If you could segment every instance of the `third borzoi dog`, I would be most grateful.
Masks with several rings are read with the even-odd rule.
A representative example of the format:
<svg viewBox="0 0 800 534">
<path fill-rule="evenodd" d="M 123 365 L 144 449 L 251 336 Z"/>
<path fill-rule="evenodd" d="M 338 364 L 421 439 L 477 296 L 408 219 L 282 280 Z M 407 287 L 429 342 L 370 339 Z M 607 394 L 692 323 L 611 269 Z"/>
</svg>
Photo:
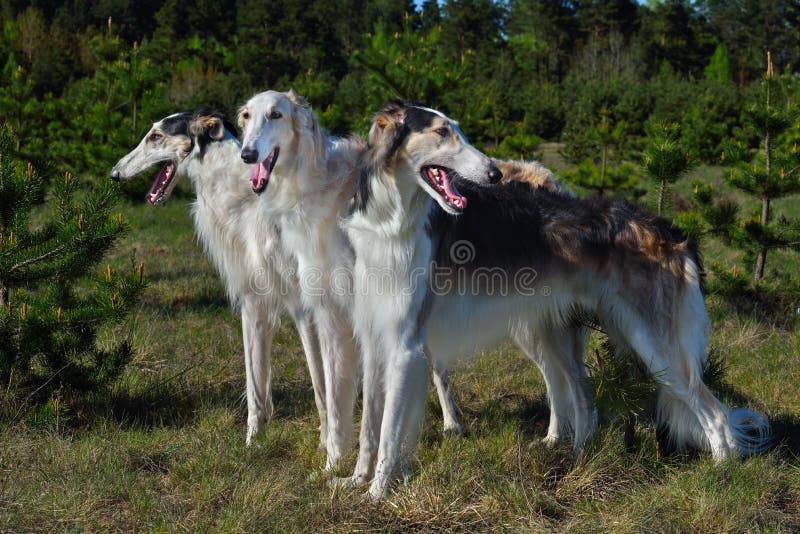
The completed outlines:
<svg viewBox="0 0 800 534">
<path fill-rule="evenodd" d="M 188 175 L 194 186 L 196 198 L 191 209 L 198 238 L 220 273 L 232 306 L 241 308 L 246 376 L 246 391 L 248 412 L 246 441 L 249 445 L 273 413 L 271 394 L 271 342 L 279 324 L 280 313 L 284 305 L 296 324 L 307 359 L 320 418 L 320 442 L 323 447 L 327 440 L 327 426 L 323 373 L 317 338 L 311 314 L 301 303 L 294 260 L 283 252 L 276 227 L 263 219 L 261 207 L 245 181 L 250 169 L 239 157 L 241 146 L 221 115 L 203 107 L 195 112 L 176 113 L 155 123 L 135 149 L 121 159 L 110 173 L 114 180 L 128 181 L 154 164 L 163 164 L 146 199 L 153 205 L 161 204 L 167 199 L 181 175 Z"/>
<path fill-rule="evenodd" d="M 362 434 L 379 439 L 376 460 L 373 441 L 362 440 L 360 456 L 375 462 L 370 495 L 382 498 L 416 449 L 423 414 L 428 345 L 437 359 L 491 342 L 506 335 L 509 327 L 534 324 L 536 333 L 543 332 L 554 350 L 545 352 L 545 366 L 560 366 L 571 378 L 582 365 L 574 358 L 583 348 L 565 346 L 563 332 L 570 327 L 575 312 L 594 312 L 614 343 L 632 349 L 659 383 L 658 412 L 676 445 L 709 449 L 716 459 L 756 451 L 766 445 L 770 426 L 763 415 L 743 409 L 727 410 L 702 382 L 709 322 L 703 301 L 701 264 L 695 245 L 667 221 L 650 215 L 625 202 L 601 197 L 584 201 L 515 183 L 482 188 L 470 183 L 498 182 L 499 173 L 493 163 L 469 144 L 455 123 L 437 111 L 402 102 L 393 102 L 376 115 L 371 126 L 356 209 L 345 225 L 356 253 L 354 323 L 364 348 L 364 416 Z M 459 275 L 470 277 L 483 267 L 498 268 L 512 280 L 527 272 L 536 276 L 506 295 L 489 292 L 485 284 L 476 284 L 471 291 L 456 290 Z M 386 294 L 373 286 L 368 272 L 377 268 L 395 272 L 398 291 Z M 474 253 L 465 262 L 455 262 L 450 250 L 457 243 L 468 243 Z M 352 482 L 360 482 L 372 472 L 373 467 L 353 475 Z M 454 182 L 457 177 L 467 180 L 457 187 Z M 444 269 L 444 282 L 435 280 Z"/>
</svg>

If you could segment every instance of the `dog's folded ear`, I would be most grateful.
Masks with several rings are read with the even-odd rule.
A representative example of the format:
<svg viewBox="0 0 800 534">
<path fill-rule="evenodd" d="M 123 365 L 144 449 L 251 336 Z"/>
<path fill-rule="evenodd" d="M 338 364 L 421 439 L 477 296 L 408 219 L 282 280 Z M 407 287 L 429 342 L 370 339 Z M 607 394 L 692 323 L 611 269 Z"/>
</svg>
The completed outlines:
<svg viewBox="0 0 800 534">
<path fill-rule="evenodd" d="M 311 105 L 305 98 L 300 95 L 291 87 L 287 93 L 286 92 L 287 97 L 292 103 L 301 108 L 306 108 L 311 109 Z"/>
<path fill-rule="evenodd" d="M 368 137 L 369 146 L 373 152 L 373 161 L 382 160 L 387 161 L 399 147 L 406 135 L 408 130 L 405 124 L 406 112 L 406 105 L 401 101 L 392 101 L 374 116 Z"/>
<path fill-rule="evenodd" d="M 215 115 L 200 115 L 193 118 L 190 123 L 189 128 L 190 133 L 195 137 L 198 138 L 205 136 L 216 141 L 221 140 L 224 136 L 225 127 L 221 118 Z"/>
<path fill-rule="evenodd" d="M 248 119 L 249 121 L 250 115 L 249 110 L 243 105 L 237 112 L 236 120 L 238 125 L 240 129 L 244 130 L 246 126 Z"/>
</svg>

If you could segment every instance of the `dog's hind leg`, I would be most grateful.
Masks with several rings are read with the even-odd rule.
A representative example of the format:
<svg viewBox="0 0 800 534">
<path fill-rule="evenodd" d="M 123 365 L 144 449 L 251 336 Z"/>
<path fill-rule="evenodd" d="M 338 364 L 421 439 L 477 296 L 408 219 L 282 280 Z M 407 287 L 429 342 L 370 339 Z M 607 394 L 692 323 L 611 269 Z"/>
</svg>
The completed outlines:
<svg viewBox="0 0 800 534">
<path fill-rule="evenodd" d="M 258 295 L 244 295 L 241 300 L 241 314 L 246 375 L 246 391 L 248 410 L 246 444 L 250 445 L 263 428 L 263 424 L 271 419 L 273 412 L 273 405 L 271 395 L 271 346 L 273 337 L 278 325 L 277 317 L 273 310 L 268 310 L 264 298 Z"/>
<path fill-rule="evenodd" d="M 457 416 L 457 409 L 452 394 L 449 372 L 446 366 L 438 364 L 434 354 L 433 359 L 433 379 L 441 408 L 443 417 L 443 432 L 458 435 L 463 435 L 464 433 Z"/>
<path fill-rule="evenodd" d="M 677 360 L 667 374 L 669 386 L 660 386 L 658 400 L 658 418 L 667 424 L 671 441 L 680 448 L 690 445 L 711 450 L 715 457 L 721 458 L 730 454 L 745 455 L 761 451 L 768 445 L 770 438 L 770 426 L 766 417 L 762 414 L 741 408 L 730 410 L 719 401 L 702 381 L 704 367 L 707 357 L 707 335 L 709 323 L 700 291 L 696 289 L 686 295 L 681 303 L 682 307 L 672 326 L 672 337 L 677 341 L 670 346 Z M 688 396 L 681 396 L 673 385 L 685 384 L 688 389 Z M 719 439 L 723 444 L 717 444 L 714 439 Z"/>
<path fill-rule="evenodd" d="M 528 357 L 536 363 L 543 375 L 551 410 L 547 436 L 542 440 L 545 445 L 551 446 L 564 437 L 565 433 L 570 429 L 574 430 L 576 452 L 581 450 L 584 443 L 593 433 L 596 427 L 597 419 L 583 361 L 587 331 L 581 327 L 536 326 L 536 333 L 531 325 L 523 324 L 513 330 L 512 337 Z"/>
<path fill-rule="evenodd" d="M 304 350 L 314 392 L 314 398 L 320 420 L 320 436 L 319 446 L 324 449 L 327 445 L 328 426 L 326 402 L 324 370 L 318 336 L 312 313 L 298 304 L 290 308 L 290 313 L 295 323 Z"/>
<path fill-rule="evenodd" d="M 670 429 L 670 435 L 680 449 L 688 445 L 696 445 L 710 450 L 716 459 L 722 459 L 738 452 L 728 419 L 728 411 L 702 381 L 702 357 L 690 356 L 683 350 L 677 325 L 668 325 L 659 329 L 645 321 L 633 310 L 627 310 L 623 317 L 618 317 L 615 323 L 624 340 L 636 353 L 659 384 L 659 410 L 662 419 Z M 701 317 L 681 317 L 674 320 L 693 321 L 702 324 Z M 706 342 L 703 336 L 702 345 Z"/>
</svg>

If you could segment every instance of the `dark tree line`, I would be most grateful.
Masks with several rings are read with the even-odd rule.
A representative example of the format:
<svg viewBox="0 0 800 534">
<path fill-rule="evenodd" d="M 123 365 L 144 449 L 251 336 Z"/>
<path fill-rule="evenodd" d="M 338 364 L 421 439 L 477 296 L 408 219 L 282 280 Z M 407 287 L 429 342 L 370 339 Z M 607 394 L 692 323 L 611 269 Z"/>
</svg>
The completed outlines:
<svg viewBox="0 0 800 534">
<path fill-rule="evenodd" d="M 800 3 L 796 0 L 668 1 L 641 5 L 632 0 L 592 1 L 455 0 L 423 2 L 419 8 L 410 0 L 274 1 L 206 0 L 194 3 L 171 1 L 86 0 L 25 2 L 5 0 L 0 3 L 3 30 L 0 48 L 5 59 L 0 87 L 0 117 L 18 132 L 22 152 L 31 158 L 46 147 L 75 172 L 98 171 L 111 160 L 101 148 L 88 148 L 98 154 L 80 155 L 62 143 L 101 143 L 113 149 L 126 146 L 159 114 L 206 103 L 231 111 L 254 90 L 295 87 L 312 101 L 328 127 L 337 132 L 363 129 L 371 111 L 389 96 L 415 98 L 443 108 L 461 120 L 468 135 L 489 151 L 509 139 L 501 153 L 524 154 L 537 138 L 566 141 L 580 151 L 579 137 L 602 121 L 625 122 L 627 137 L 643 136 L 648 120 L 683 122 L 683 139 L 700 158 L 712 159 L 726 138 L 742 138 L 740 110 L 753 82 L 759 78 L 768 49 L 780 71 L 797 64 L 800 54 Z"/>
</svg>

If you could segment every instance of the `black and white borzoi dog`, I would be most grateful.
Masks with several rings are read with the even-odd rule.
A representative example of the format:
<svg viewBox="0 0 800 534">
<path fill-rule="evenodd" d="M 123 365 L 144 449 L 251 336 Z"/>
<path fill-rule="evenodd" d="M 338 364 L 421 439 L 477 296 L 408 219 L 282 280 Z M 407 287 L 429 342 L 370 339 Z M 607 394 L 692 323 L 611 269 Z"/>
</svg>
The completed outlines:
<svg viewBox="0 0 800 534">
<path fill-rule="evenodd" d="M 602 198 L 583 200 L 518 184 L 479 187 L 500 180 L 496 165 L 469 144 L 455 123 L 437 111 L 394 101 L 373 117 L 355 211 L 344 224 L 355 251 L 354 322 L 364 352 L 364 414 L 361 449 L 352 484 L 371 480 L 370 495 L 379 498 L 385 496 L 393 479 L 401 473 L 416 447 L 424 408 L 427 347 L 437 359 L 467 353 L 503 337 L 523 326 L 544 337 L 543 365 L 559 369 L 571 389 L 574 402 L 586 402 L 588 393 L 579 381 L 583 346 L 570 346 L 581 337 L 567 335 L 575 312 L 594 312 L 614 343 L 632 349 L 659 382 L 658 411 L 676 445 L 706 448 L 718 459 L 759 450 L 768 442 L 769 424 L 763 415 L 743 409 L 727 410 L 702 381 L 709 323 L 703 299 L 701 262 L 695 245 L 669 223 L 621 201 Z M 511 280 L 523 273 L 535 273 L 534 279 L 506 294 L 488 291 L 479 283 L 470 291 L 456 291 L 458 275 L 472 276 L 484 267 L 499 269 Z M 368 272 L 377 269 L 395 272 L 397 291 L 388 293 L 374 286 Z M 466 262 L 455 262 L 451 250 L 456 243 L 468 243 L 473 252 Z M 443 268 L 451 284 L 434 283 Z"/>
<path fill-rule="evenodd" d="M 239 157 L 241 147 L 231 127 L 219 113 L 206 109 L 177 113 L 154 123 L 137 147 L 118 162 L 111 172 L 112 179 L 127 181 L 156 164 L 163 164 L 146 198 L 154 206 L 166 201 L 180 176 L 189 176 L 197 193 L 191 211 L 198 238 L 220 274 L 232 305 L 241 310 L 246 374 L 246 392 L 248 411 L 246 441 L 249 445 L 273 414 L 271 392 L 271 341 L 278 327 L 281 312 L 286 308 L 296 324 L 307 359 L 320 419 L 320 445 L 327 443 L 327 421 L 322 362 L 312 315 L 302 304 L 296 274 L 296 262 L 282 250 L 278 229 L 263 218 L 263 212 L 246 179 L 251 169 Z"/>
<path fill-rule="evenodd" d="M 325 373 L 329 422 L 329 469 L 335 465 L 350 437 L 358 364 L 353 344 L 351 277 L 354 259 L 349 241 L 338 223 L 347 214 L 358 184 L 358 164 L 366 149 L 362 141 L 327 137 L 307 102 L 294 92 L 267 91 L 254 96 L 240 110 L 239 119 L 243 132 L 242 159 L 254 164 L 250 177 L 253 190 L 260 194 L 266 218 L 278 226 L 286 253 L 296 258 L 303 300 L 307 306 L 314 309 L 321 342 Z M 557 366 L 543 368 L 548 379 L 553 409 L 546 443 L 556 442 L 568 428 L 576 429 L 576 441 L 580 443 L 593 427 L 593 411 L 581 379 L 565 380 Z M 446 367 L 434 358 L 434 381 L 442 409 L 445 431 L 460 432 Z M 502 162 L 503 167 L 513 179 L 551 190 L 561 189 L 548 170 L 536 163 Z M 569 329 L 560 339 L 546 337 L 544 341 L 556 345 L 561 352 L 574 354 L 576 367 L 569 376 L 586 377 L 581 359 L 585 335 L 581 328 Z M 513 330 L 514 337 L 529 355 L 541 363 L 542 341 L 533 338 L 527 328 L 520 327 Z M 370 273 L 378 283 L 392 286 L 395 281 L 393 271 L 376 271 Z M 581 390 L 578 403 L 573 403 L 570 384 Z M 442 331 L 437 339 L 448 339 L 460 332 Z M 360 455 L 358 473 L 371 465 Z M 365 398 L 365 413 L 371 413 L 376 407 Z M 378 310 L 370 320 L 381 320 L 387 310 Z M 360 441 L 377 443 L 375 436 L 361 436 Z M 464 345 L 464 351 L 473 352 L 474 346 Z M 426 389 L 424 378 L 419 387 Z"/>
</svg>

